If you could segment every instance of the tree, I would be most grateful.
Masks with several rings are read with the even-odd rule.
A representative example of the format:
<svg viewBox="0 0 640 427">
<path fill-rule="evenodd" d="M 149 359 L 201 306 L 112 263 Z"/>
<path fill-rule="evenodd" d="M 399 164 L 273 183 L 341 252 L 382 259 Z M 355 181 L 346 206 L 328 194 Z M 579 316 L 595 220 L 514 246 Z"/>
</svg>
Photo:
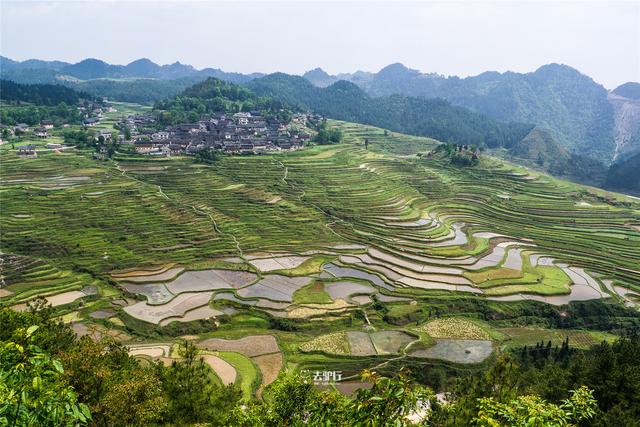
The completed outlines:
<svg viewBox="0 0 640 427">
<path fill-rule="evenodd" d="M 0 310 L 0 341 L 14 341 L 19 340 L 23 330 L 31 326 L 38 326 L 39 328 L 33 332 L 30 338 L 31 342 L 49 354 L 56 356 L 64 349 L 72 345 L 75 339 L 75 335 L 72 330 L 59 319 L 54 316 L 53 309 L 44 298 L 40 297 L 27 303 L 27 312 L 19 312 L 6 308 Z"/>
<path fill-rule="evenodd" d="M 371 390 L 361 389 L 354 398 L 347 397 L 336 391 L 320 391 L 316 388 L 308 375 L 294 372 L 281 375 L 277 381 L 272 384 L 262 403 L 255 403 L 247 408 L 236 408 L 230 424 L 234 426 L 260 426 L 264 427 L 316 425 L 329 426 L 408 426 L 414 423 L 407 417 L 420 409 L 425 409 L 434 395 L 430 390 L 414 383 L 403 368 L 396 379 L 383 377 L 372 371 L 363 371 L 361 378 L 372 385 Z"/>
<path fill-rule="evenodd" d="M 131 131 L 129 127 L 128 126 L 124 126 L 123 132 L 124 134 L 124 138 L 126 141 L 130 141 L 131 139 Z"/>
<path fill-rule="evenodd" d="M 196 152 L 195 157 L 195 162 L 199 163 L 203 163 L 210 164 L 214 163 L 218 160 L 219 156 L 218 152 L 214 149 L 210 148 L 205 148 Z"/>
<path fill-rule="evenodd" d="M 571 426 L 575 423 L 585 419 L 591 419 L 596 413 L 597 403 L 593 396 L 593 391 L 583 386 L 576 390 L 571 391 L 571 397 L 558 405 L 547 402 L 538 396 L 533 395 L 521 396 L 507 403 L 502 403 L 491 398 L 480 398 L 478 404 L 479 408 L 478 417 L 474 419 L 474 424 L 481 427 L 554 427 Z"/>
<path fill-rule="evenodd" d="M 223 387 L 215 385 L 211 378 L 211 371 L 202 358 L 197 356 L 197 349 L 193 343 L 186 341 L 180 347 L 182 360 L 173 362 L 170 368 L 163 370 L 163 385 L 169 401 L 169 411 L 168 418 L 174 423 L 181 425 L 200 422 L 207 422 L 214 426 L 225 425 L 229 415 L 241 396 L 240 390 L 234 385 Z"/>
<path fill-rule="evenodd" d="M 76 392 L 61 379 L 65 369 L 58 359 L 53 358 L 34 343 L 34 333 L 40 328 L 34 325 L 26 329 L 22 328 L 16 331 L 17 341 L 3 341 L 0 345 L 0 425 L 15 426 L 72 426 L 83 425 L 91 420 L 91 413 L 86 405 L 78 404 Z"/>
<path fill-rule="evenodd" d="M 110 340 L 95 341 L 85 336 L 80 339 L 78 343 L 61 355 L 61 360 L 66 369 L 63 379 L 78 392 L 80 401 L 88 405 L 97 424 L 113 426 L 144 425 L 162 420 L 167 405 L 162 388 L 161 379 L 154 369 L 141 366 L 137 359 L 130 357 L 126 348 Z"/>
<path fill-rule="evenodd" d="M 317 125 L 317 129 L 318 133 L 313 140 L 321 145 L 330 144 L 340 143 L 342 140 L 342 131 L 338 128 L 334 127 L 330 129 L 326 119 L 325 119 Z"/>
</svg>

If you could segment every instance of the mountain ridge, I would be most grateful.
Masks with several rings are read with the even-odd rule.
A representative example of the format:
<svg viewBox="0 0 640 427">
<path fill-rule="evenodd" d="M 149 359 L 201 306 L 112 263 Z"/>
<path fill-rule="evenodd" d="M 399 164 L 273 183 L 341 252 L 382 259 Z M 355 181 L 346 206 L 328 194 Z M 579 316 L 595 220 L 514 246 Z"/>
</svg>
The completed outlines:
<svg viewBox="0 0 640 427">
<path fill-rule="evenodd" d="M 140 58 L 125 65 L 111 64 L 97 58 L 86 58 L 76 63 L 70 63 L 62 61 L 43 61 L 35 59 L 31 59 L 24 61 L 16 61 L 0 55 L 0 68 L 5 78 L 5 73 L 16 71 L 22 71 L 39 69 L 52 71 L 67 76 L 82 80 L 91 80 L 103 78 L 140 78 L 175 79 L 190 77 L 215 77 L 236 83 L 243 83 L 257 77 L 263 76 L 262 72 L 246 74 L 233 72 L 226 72 L 220 69 L 208 67 L 199 70 L 191 65 L 183 64 L 178 61 L 171 64 L 160 65 L 147 58 Z"/>
<path fill-rule="evenodd" d="M 340 75 L 344 80 L 353 81 L 372 96 L 386 96 L 397 94 L 427 98 L 443 98 L 455 105 L 466 107 L 503 122 L 520 122 L 533 123 L 548 130 L 556 141 L 570 152 L 591 157 L 608 164 L 640 150 L 640 130 L 628 125 L 628 121 L 620 121 L 620 111 L 629 111 L 631 98 L 640 96 L 640 84 L 629 82 L 613 90 L 609 91 L 590 77 L 565 64 L 553 63 L 543 65 L 528 73 L 487 71 L 477 75 L 463 78 L 432 73 L 424 73 L 410 68 L 400 63 L 393 63 L 370 75 L 369 79 L 356 81 L 348 74 Z M 622 96 L 628 95 L 629 99 L 612 101 L 611 93 Z M 336 76 L 325 76 L 325 81 L 339 78 Z M 620 107 L 621 102 L 627 106 Z"/>
</svg>

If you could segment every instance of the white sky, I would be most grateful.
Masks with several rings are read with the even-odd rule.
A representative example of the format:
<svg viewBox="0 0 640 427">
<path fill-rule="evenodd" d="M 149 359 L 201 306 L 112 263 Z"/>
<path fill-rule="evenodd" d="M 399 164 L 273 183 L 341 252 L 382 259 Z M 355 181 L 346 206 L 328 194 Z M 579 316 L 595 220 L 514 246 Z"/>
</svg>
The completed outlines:
<svg viewBox="0 0 640 427">
<path fill-rule="evenodd" d="M 228 71 L 300 73 L 319 66 L 331 73 L 359 70 L 376 71 L 392 62 L 401 62 L 411 68 L 448 75 L 475 75 L 487 70 L 529 72 L 546 63 L 557 62 L 571 65 L 610 89 L 627 81 L 640 81 L 640 0 L 617 2 L 591 1 L 441 1 L 388 2 L 374 1 L 266 1 L 106 0 L 62 1 L 0 0 L 0 53 L 13 59 L 55 59 L 75 62 L 90 56 L 121 65 L 144 56 L 160 64 L 178 61 L 200 68 L 215 67 Z"/>
</svg>

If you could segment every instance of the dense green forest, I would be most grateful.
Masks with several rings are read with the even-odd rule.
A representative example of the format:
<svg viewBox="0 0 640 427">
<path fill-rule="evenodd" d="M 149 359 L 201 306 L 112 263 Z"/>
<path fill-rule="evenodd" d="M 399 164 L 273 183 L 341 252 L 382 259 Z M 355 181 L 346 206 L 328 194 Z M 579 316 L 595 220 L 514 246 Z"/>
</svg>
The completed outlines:
<svg viewBox="0 0 640 427">
<path fill-rule="evenodd" d="M 595 158 L 607 164 L 612 159 L 615 145 L 613 132 L 614 120 L 613 109 L 607 98 L 607 90 L 589 77 L 566 65 L 558 64 L 547 64 L 530 73 L 499 72 L 485 72 L 475 76 L 460 78 L 455 76 L 447 77 L 437 74 L 425 74 L 398 63 L 392 64 L 369 76 L 365 81 L 353 80 L 370 95 L 376 97 L 385 97 L 396 94 L 430 99 L 443 98 L 455 105 L 465 107 L 503 122 L 533 123 L 546 129 L 561 146 L 569 151 Z M 352 79 L 347 74 L 341 78 Z"/>
<path fill-rule="evenodd" d="M 459 144 L 473 144 L 486 147 L 510 146 L 524 137 L 531 129 L 533 125 L 517 123 L 505 124 L 461 107 L 457 107 L 442 99 L 423 99 L 398 95 L 393 95 L 388 97 L 372 98 L 356 85 L 345 81 L 340 81 L 326 88 L 317 88 L 303 78 L 277 73 L 258 79 L 253 80 L 246 85 L 260 96 L 271 96 L 296 107 L 314 111 L 335 119 L 374 125 L 395 131 L 434 138 L 443 141 Z"/>
<path fill-rule="evenodd" d="M 79 110 L 76 106 L 72 106 L 62 103 L 58 105 L 50 107 L 44 106 L 10 106 L 4 105 L 0 110 L 0 123 L 7 125 L 15 125 L 19 123 L 25 123 L 31 126 L 39 125 L 42 120 L 51 120 L 57 126 L 67 123 L 72 124 L 81 122 L 82 116 Z"/>
<path fill-rule="evenodd" d="M 208 367 L 198 355 L 194 345 L 185 341 L 181 346 L 182 358 L 168 366 L 157 363 L 143 363 L 128 355 L 126 348 L 108 339 L 95 341 L 87 337 L 77 340 L 69 326 L 54 319 L 52 311 L 40 300 L 32 303 L 27 313 L 4 309 L 0 311 L 0 392 L 0 424 L 5 425 L 107 425 L 111 426 L 144 425 L 276 426 L 329 425 L 359 426 L 364 425 L 395 426 L 412 425 L 406 417 L 431 401 L 426 425 L 438 426 L 567 425 L 575 421 L 584 426 L 638 426 L 640 412 L 640 337 L 622 338 L 612 344 L 604 342 L 586 351 L 573 350 L 568 339 L 559 347 L 544 342 L 500 355 L 481 372 L 458 375 L 444 403 L 437 401 L 427 379 L 443 372 L 437 367 L 421 369 L 425 384 L 416 381 L 408 370 L 400 369 L 394 378 L 385 378 L 372 371 L 362 372 L 362 380 L 371 384 L 371 390 L 361 390 L 349 398 L 334 391 L 321 391 L 302 373 L 284 373 L 265 392 L 262 400 L 243 401 L 237 385 L 223 386 L 213 381 Z"/>
<path fill-rule="evenodd" d="M 279 116 L 285 118 L 289 116 L 290 109 L 282 102 L 268 96 L 257 96 L 250 90 L 244 87 L 211 77 L 204 81 L 196 84 L 186 89 L 174 98 L 158 101 L 154 104 L 154 110 L 157 114 L 158 122 L 163 125 L 197 121 L 204 114 L 219 112 L 259 111 L 268 116 Z"/>
<path fill-rule="evenodd" d="M 25 123 L 29 125 L 37 125 L 43 120 L 51 120 L 57 126 L 66 123 L 81 123 L 82 116 L 77 104 L 81 102 L 87 106 L 96 103 L 100 103 L 101 99 L 83 92 L 78 92 L 74 90 L 60 85 L 38 84 L 20 84 L 2 79 L 0 83 L 0 98 L 3 103 L 3 107 L 0 111 L 0 122 L 7 125 L 14 125 L 18 123 Z"/>
<path fill-rule="evenodd" d="M 98 101 L 98 98 L 85 92 L 80 92 L 61 85 L 43 84 L 20 84 L 7 80 L 0 80 L 0 98 L 1 100 L 20 105 L 20 103 L 30 103 L 47 106 L 56 106 L 62 103 L 69 105 L 75 105 L 81 100 Z"/>
<path fill-rule="evenodd" d="M 132 79 L 99 79 L 66 83 L 70 86 L 84 91 L 110 99 L 127 102 L 146 104 L 152 103 L 156 101 L 174 96 L 183 90 L 202 80 L 202 78 L 196 77 L 184 77 L 177 79 L 169 80 L 147 79 L 140 78 Z"/>
<path fill-rule="evenodd" d="M 613 164 L 608 172 L 606 184 L 610 187 L 640 192 L 640 153 L 622 161 Z"/>
</svg>

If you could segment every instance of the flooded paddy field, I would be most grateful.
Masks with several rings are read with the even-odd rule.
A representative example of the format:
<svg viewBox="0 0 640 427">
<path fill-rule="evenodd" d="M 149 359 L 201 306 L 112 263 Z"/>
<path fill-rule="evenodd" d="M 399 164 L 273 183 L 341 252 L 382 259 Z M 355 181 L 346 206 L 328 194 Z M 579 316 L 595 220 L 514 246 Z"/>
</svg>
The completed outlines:
<svg viewBox="0 0 640 427">
<path fill-rule="evenodd" d="M 47 153 L 26 162 L 10 150 L 0 150 L 2 177 L 0 305 L 24 309 L 41 295 L 53 308 L 56 317 L 70 324 L 81 335 L 112 337 L 128 345 L 131 355 L 169 363 L 180 356 L 171 349 L 187 335 L 192 336 L 207 364 L 224 384 L 238 384 L 249 395 L 265 388 L 282 370 L 293 367 L 357 371 L 397 359 L 398 364 L 419 358 L 421 363 L 482 364 L 497 350 L 549 338 L 555 344 L 562 335 L 551 321 L 582 322 L 584 314 L 637 310 L 640 299 L 640 202 L 554 179 L 528 179 L 529 173 L 487 157 L 471 171 L 434 159 L 419 158 L 407 147 L 435 147 L 436 141 L 399 135 L 383 136 L 383 130 L 333 121 L 344 132 L 344 145 L 254 156 L 223 156 L 212 165 L 195 164 L 192 158 L 155 159 L 118 154 L 110 162 L 99 162 L 80 150 L 66 151 L 63 157 Z M 568 335 L 580 348 L 615 336 L 607 331 L 572 330 Z M 524 318 L 549 327 L 541 331 L 521 326 Z M 369 151 L 360 146 L 365 137 L 372 141 Z"/>
</svg>

